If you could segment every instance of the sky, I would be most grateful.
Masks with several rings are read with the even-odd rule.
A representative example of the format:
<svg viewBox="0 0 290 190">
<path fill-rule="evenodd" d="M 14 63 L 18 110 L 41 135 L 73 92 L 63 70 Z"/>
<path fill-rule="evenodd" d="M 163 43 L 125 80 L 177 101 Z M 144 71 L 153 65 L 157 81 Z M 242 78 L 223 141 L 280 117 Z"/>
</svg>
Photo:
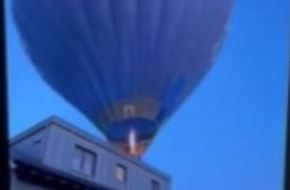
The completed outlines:
<svg viewBox="0 0 290 190">
<path fill-rule="evenodd" d="M 282 190 L 284 166 L 284 148 L 285 139 L 287 82 L 289 30 L 289 14 L 290 2 L 286 0 L 236 0 L 230 21 L 230 27 L 221 52 L 215 61 L 214 66 L 197 88 L 162 128 L 143 158 L 144 161 L 169 174 L 172 178 L 172 190 Z M 11 15 L 9 7 L 10 0 L 6 0 L 8 75 L 8 100 L 10 135 L 12 137 L 51 115 L 56 115 L 97 136 L 101 139 L 105 139 L 86 118 L 46 85 L 39 76 L 22 49 Z"/>
</svg>

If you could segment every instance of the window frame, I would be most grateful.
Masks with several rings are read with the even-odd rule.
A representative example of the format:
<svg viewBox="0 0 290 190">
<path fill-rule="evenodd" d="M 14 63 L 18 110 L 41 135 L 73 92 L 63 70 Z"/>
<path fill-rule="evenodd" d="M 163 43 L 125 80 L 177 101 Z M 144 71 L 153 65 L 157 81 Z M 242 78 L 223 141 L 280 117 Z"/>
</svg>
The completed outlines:
<svg viewBox="0 0 290 190">
<path fill-rule="evenodd" d="M 115 169 L 115 180 L 119 182 L 119 183 L 126 184 L 128 180 L 128 167 L 127 167 L 123 164 L 117 163 Z M 122 169 L 120 170 L 123 171 L 123 180 L 120 180 L 118 177 L 118 169 Z"/>
<path fill-rule="evenodd" d="M 75 145 L 74 148 L 74 156 L 76 156 L 76 151 L 80 151 L 80 159 L 77 167 L 73 165 L 72 167 L 73 171 L 86 176 L 91 177 L 95 177 L 96 174 L 96 170 L 98 157 L 97 153 L 80 145 Z M 86 155 L 88 155 L 92 156 L 93 159 L 91 165 L 91 169 L 90 174 L 86 173 L 84 169 L 86 160 Z"/>
</svg>

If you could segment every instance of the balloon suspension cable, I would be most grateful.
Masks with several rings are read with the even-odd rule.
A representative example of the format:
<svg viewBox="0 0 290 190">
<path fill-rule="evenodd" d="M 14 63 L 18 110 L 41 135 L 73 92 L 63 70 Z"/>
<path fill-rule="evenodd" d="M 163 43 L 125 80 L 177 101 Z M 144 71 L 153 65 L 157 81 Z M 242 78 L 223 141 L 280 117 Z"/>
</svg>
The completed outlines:
<svg viewBox="0 0 290 190">
<path fill-rule="evenodd" d="M 136 148 L 137 136 L 135 130 L 132 129 L 129 134 L 129 144 L 130 154 L 134 156 L 136 156 L 137 153 Z"/>
</svg>

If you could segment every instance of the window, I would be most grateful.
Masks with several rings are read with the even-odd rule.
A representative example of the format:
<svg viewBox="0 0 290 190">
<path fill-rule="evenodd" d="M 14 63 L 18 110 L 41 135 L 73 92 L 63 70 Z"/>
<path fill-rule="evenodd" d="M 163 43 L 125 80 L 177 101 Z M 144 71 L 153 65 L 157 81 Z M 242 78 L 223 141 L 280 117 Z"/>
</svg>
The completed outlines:
<svg viewBox="0 0 290 190">
<path fill-rule="evenodd" d="M 153 180 L 151 182 L 151 190 L 161 190 L 160 185 L 157 181 Z"/>
<path fill-rule="evenodd" d="M 116 173 L 115 173 L 117 181 L 124 183 L 126 182 L 127 178 L 127 168 L 124 166 L 120 164 L 119 163 L 116 167 Z"/>
<path fill-rule="evenodd" d="M 90 176 L 94 176 L 95 172 L 96 162 L 96 154 L 91 151 L 79 146 L 75 146 L 74 154 L 73 159 L 73 169 L 77 171 Z"/>
</svg>

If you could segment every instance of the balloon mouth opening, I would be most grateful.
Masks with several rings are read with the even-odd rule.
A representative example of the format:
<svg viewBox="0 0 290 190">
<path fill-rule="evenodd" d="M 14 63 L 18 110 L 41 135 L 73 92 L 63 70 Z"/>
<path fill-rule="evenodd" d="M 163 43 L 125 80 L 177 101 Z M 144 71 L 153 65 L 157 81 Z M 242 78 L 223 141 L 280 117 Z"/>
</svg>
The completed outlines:
<svg viewBox="0 0 290 190">
<path fill-rule="evenodd" d="M 144 153 L 149 145 L 151 141 L 151 140 L 146 141 L 142 141 L 138 143 L 137 143 L 132 146 L 132 144 L 130 144 L 130 141 L 128 137 L 128 139 L 129 141 L 125 143 L 117 143 L 111 142 L 112 145 L 119 151 L 125 154 L 133 157 L 138 158 L 140 159 L 141 157 Z"/>
<path fill-rule="evenodd" d="M 133 130 L 135 134 L 136 132 L 136 143 L 138 143 L 145 140 L 152 139 L 155 134 L 157 131 L 157 126 L 156 122 L 148 119 L 140 118 L 131 118 L 129 119 L 123 120 L 115 122 L 110 125 L 106 128 L 105 134 L 106 134 L 109 141 L 112 142 L 117 143 L 121 143 L 128 142 L 128 138 L 131 133 L 132 135 Z"/>
</svg>

